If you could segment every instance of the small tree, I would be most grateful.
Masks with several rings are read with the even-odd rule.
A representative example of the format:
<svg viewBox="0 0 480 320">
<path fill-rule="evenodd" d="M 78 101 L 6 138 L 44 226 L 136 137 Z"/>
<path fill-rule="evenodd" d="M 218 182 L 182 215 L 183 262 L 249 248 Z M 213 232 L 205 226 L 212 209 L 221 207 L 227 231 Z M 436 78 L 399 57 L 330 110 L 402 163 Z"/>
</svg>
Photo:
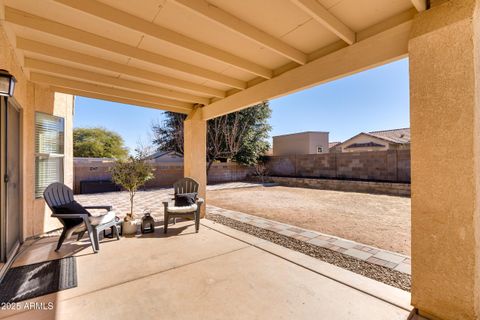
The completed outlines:
<svg viewBox="0 0 480 320">
<path fill-rule="evenodd" d="M 268 176 L 269 172 L 268 168 L 266 164 L 266 158 L 267 157 L 263 156 L 261 157 L 260 157 L 254 166 L 254 175 L 260 178 L 260 179 L 262 183 L 265 182 L 265 177 Z"/>
<path fill-rule="evenodd" d="M 140 155 L 134 157 L 130 157 L 126 160 L 119 160 L 110 170 L 112 175 L 112 179 L 116 184 L 120 185 L 129 192 L 130 200 L 130 211 L 125 218 L 126 221 L 134 219 L 133 218 L 134 197 L 139 187 L 143 186 L 145 183 L 153 178 L 153 174 L 154 168 Z"/>
</svg>

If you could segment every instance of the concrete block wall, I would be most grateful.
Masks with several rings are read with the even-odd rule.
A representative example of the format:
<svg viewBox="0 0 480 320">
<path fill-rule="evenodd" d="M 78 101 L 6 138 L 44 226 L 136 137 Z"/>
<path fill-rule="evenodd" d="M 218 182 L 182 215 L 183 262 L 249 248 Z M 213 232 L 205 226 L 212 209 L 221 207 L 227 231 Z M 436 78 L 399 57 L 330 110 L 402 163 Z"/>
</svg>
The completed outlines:
<svg viewBox="0 0 480 320">
<path fill-rule="evenodd" d="M 409 183 L 376 182 L 366 181 L 347 180 L 308 178 L 296 177 L 279 177 L 269 176 L 267 177 L 263 177 L 263 182 L 267 182 L 276 183 L 283 186 L 291 187 L 310 188 L 315 189 L 365 193 L 391 195 L 396 196 L 409 197 L 411 193 Z M 257 177 L 252 177 L 252 181 L 261 181 L 261 179 Z"/>
<path fill-rule="evenodd" d="M 268 158 L 267 163 L 267 167 L 270 175 L 274 176 L 295 177 L 324 178 L 397 182 L 410 182 L 410 150 L 388 150 L 386 151 L 362 152 L 334 153 L 303 155 L 273 156 Z"/>
<path fill-rule="evenodd" d="M 80 182 L 86 180 L 86 181 L 99 180 L 111 180 L 111 175 L 107 170 L 114 164 L 113 160 L 109 159 L 88 160 L 82 159 L 74 159 L 74 180 L 73 187 L 74 193 L 80 193 Z"/>
<path fill-rule="evenodd" d="M 113 166 L 115 162 L 110 159 L 75 159 L 74 164 L 74 193 L 80 193 L 80 181 L 111 180 L 111 175 L 108 169 Z M 226 182 L 241 181 L 245 179 L 254 172 L 253 168 L 233 163 L 214 163 L 210 169 L 208 176 L 208 183 L 212 184 Z M 183 163 L 174 162 L 166 163 L 153 163 L 155 171 L 153 179 L 146 183 L 146 188 L 171 187 L 175 181 L 183 177 L 184 173 Z"/>
<path fill-rule="evenodd" d="M 183 163 L 158 163 L 153 165 L 155 170 L 153 180 L 148 181 L 145 187 L 147 188 L 170 187 L 172 186 L 174 182 L 182 178 L 184 173 L 183 168 Z"/>
</svg>

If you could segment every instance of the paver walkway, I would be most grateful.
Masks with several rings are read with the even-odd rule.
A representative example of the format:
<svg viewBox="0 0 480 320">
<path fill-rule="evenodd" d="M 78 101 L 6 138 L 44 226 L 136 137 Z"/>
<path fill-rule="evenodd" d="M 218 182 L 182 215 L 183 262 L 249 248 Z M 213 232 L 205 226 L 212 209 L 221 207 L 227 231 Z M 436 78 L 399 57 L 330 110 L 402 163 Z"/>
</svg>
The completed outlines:
<svg viewBox="0 0 480 320">
<path fill-rule="evenodd" d="M 372 263 L 402 272 L 407 274 L 411 274 L 411 261 L 410 257 L 333 236 L 324 234 L 317 232 L 239 212 L 207 205 L 207 214 L 217 214 L 265 229 L 322 247 Z M 142 212 L 149 211 L 156 221 L 163 221 L 163 208 L 162 201 L 167 201 L 171 200 L 173 193 L 173 189 L 169 188 L 151 190 L 139 191 L 135 198 L 135 205 L 134 210 L 137 214 L 137 219 L 141 217 Z M 127 192 L 112 192 L 108 193 L 79 195 L 75 196 L 76 200 L 85 205 L 102 205 L 100 204 L 112 205 L 118 216 L 124 216 L 129 210 L 129 198 Z M 252 187 L 259 187 L 257 183 L 238 182 L 208 186 L 206 190 L 230 189 Z"/>
<path fill-rule="evenodd" d="M 161 188 L 159 189 L 151 189 L 143 191 L 138 191 L 134 200 L 134 211 L 139 219 L 142 217 L 144 212 L 150 212 L 153 217 L 158 221 L 163 220 L 163 201 L 170 201 L 173 196 L 173 188 Z M 106 193 L 88 194 L 75 195 L 75 200 L 84 205 L 112 205 L 118 216 L 123 217 L 126 213 L 130 211 L 130 204 L 127 192 L 110 192 Z M 264 185 L 276 185 L 274 184 L 265 184 L 245 182 L 234 182 L 206 186 L 208 190 L 217 190 L 243 188 L 258 187 Z"/>
<path fill-rule="evenodd" d="M 407 256 L 373 247 L 345 239 L 298 227 L 263 218 L 240 212 L 225 209 L 209 205 L 207 205 L 207 214 L 216 214 L 261 228 L 268 230 L 318 246 L 325 248 L 369 262 L 405 273 L 411 274 L 411 258 Z"/>
</svg>

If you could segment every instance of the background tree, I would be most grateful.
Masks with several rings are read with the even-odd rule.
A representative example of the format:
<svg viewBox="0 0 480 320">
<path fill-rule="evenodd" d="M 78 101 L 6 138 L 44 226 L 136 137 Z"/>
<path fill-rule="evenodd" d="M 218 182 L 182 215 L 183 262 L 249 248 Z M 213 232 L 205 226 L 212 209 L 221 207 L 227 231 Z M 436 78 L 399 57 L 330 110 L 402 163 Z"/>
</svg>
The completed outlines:
<svg viewBox="0 0 480 320">
<path fill-rule="evenodd" d="M 74 157 L 110 158 L 121 159 L 128 157 L 128 149 L 124 146 L 124 142 L 122 138 L 118 133 L 102 128 L 75 128 L 73 132 L 73 141 Z"/>
<path fill-rule="evenodd" d="M 217 160 L 234 160 L 240 163 L 248 165 L 256 164 L 258 159 L 271 147 L 267 141 L 271 127 L 267 122 L 271 115 L 271 110 L 267 101 L 261 103 L 240 111 L 212 119 L 207 122 L 207 158 L 208 164 L 207 171 L 209 170 L 213 162 Z M 153 142 L 157 147 L 158 150 L 167 151 L 175 151 L 183 154 L 183 125 L 186 115 L 170 112 L 166 112 L 166 120 L 162 123 L 155 123 L 152 125 L 153 137 Z"/>
<path fill-rule="evenodd" d="M 153 145 L 157 147 L 157 151 L 175 151 L 183 154 L 184 138 L 184 131 L 183 122 L 186 118 L 186 115 L 172 112 L 165 112 L 165 119 L 162 123 L 158 122 L 152 124 L 152 129 L 153 137 L 152 141 Z"/>
</svg>

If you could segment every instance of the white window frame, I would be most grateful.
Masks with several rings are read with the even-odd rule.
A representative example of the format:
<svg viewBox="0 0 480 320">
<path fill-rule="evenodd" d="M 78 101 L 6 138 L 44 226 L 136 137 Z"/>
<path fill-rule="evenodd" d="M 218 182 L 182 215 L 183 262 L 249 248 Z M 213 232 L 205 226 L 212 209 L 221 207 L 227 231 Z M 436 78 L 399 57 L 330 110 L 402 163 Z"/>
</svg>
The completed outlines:
<svg viewBox="0 0 480 320">
<path fill-rule="evenodd" d="M 42 112 L 35 112 L 35 120 L 34 118 L 35 132 L 34 136 L 35 142 L 35 181 L 34 192 L 35 198 L 43 198 L 43 190 L 39 190 L 37 183 L 38 175 L 37 169 L 38 171 L 37 162 L 38 160 L 58 158 L 62 158 L 61 165 L 61 172 L 59 175 L 59 179 L 54 181 L 63 183 L 65 176 L 65 118 L 63 117 L 57 116 Z M 61 143 L 63 144 L 63 153 L 50 153 L 40 152 L 37 149 L 37 133 L 38 135 L 37 126 L 37 115 L 40 115 L 49 117 L 56 120 L 61 120 L 62 126 L 61 132 L 63 135 Z"/>
<path fill-rule="evenodd" d="M 316 148 L 317 154 L 323 153 L 323 147 L 321 146 L 317 146 Z M 320 153 L 319 151 L 320 149 Z"/>
</svg>

